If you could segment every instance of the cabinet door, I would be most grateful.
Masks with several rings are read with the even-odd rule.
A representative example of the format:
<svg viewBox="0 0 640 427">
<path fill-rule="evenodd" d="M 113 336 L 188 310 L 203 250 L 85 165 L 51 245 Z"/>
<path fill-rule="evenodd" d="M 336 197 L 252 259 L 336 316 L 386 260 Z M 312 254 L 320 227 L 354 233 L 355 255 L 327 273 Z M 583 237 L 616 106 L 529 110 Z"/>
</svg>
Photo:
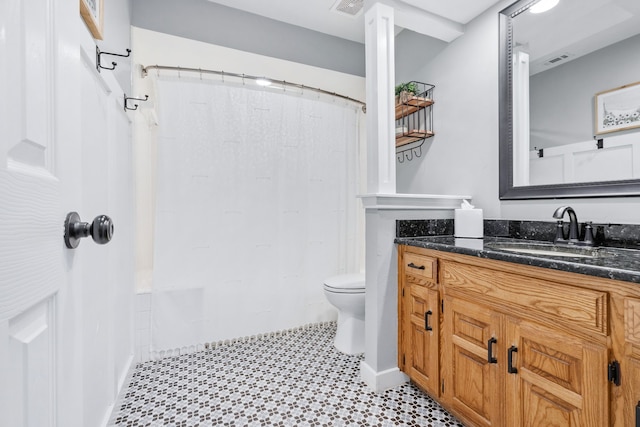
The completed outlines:
<svg viewBox="0 0 640 427">
<path fill-rule="evenodd" d="M 531 323 L 507 318 L 507 359 L 511 352 L 511 366 L 507 363 L 503 365 L 507 379 L 506 384 L 507 408 L 506 425 L 518 426 L 599 426 L 608 425 L 608 407 L 609 397 L 607 379 L 607 348 L 603 345 L 595 344 L 568 334 Z"/>
<path fill-rule="evenodd" d="M 408 342 L 404 350 L 406 372 L 413 381 L 427 391 L 434 397 L 438 397 L 440 388 L 439 379 L 439 312 L 439 295 L 438 291 L 417 285 L 409 285 L 408 293 L 405 297 L 407 311 L 406 315 L 405 332 Z"/>
<path fill-rule="evenodd" d="M 640 298 L 624 298 L 624 305 L 623 316 L 618 318 L 619 322 L 616 326 L 617 331 L 614 331 L 613 335 L 624 339 L 624 344 L 623 355 L 621 359 L 621 375 L 622 393 L 613 386 L 612 392 L 618 394 L 617 399 L 617 406 L 622 405 L 622 410 L 613 415 L 619 415 L 621 411 L 623 414 L 623 426 L 636 426 L 640 425 L 640 382 Z"/>
<path fill-rule="evenodd" d="M 498 363 L 503 364 L 504 360 L 498 360 L 504 348 L 500 334 L 501 317 L 487 307 L 456 298 L 446 297 L 444 301 L 444 323 L 443 334 L 444 352 L 443 365 L 444 387 L 443 395 L 453 408 L 476 426 L 491 426 L 502 425 L 501 412 L 502 399 L 498 398 L 504 392 L 498 379 Z"/>
</svg>

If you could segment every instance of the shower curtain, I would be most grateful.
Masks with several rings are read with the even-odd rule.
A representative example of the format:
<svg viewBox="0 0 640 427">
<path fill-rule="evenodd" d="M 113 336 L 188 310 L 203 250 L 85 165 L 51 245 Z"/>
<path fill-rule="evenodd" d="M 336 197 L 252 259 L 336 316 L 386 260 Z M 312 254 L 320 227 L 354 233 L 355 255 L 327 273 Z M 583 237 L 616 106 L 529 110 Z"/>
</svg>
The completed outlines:
<svg viewBox="0 0 640 427">
<path fill-rule="evenodd" d="M 157 82 L 159 120 L 157 143 L 157 183 L 152 306 L 152 352 L 192 351 L 205 343 L 281 330 L 335 318 L 335 312 L 323 297 L 323 280 L 330 275 L 358 271 L 359 248 L 356 223 L 360 207 L 356 197 L 358 120 L 358 107 L 339 100 L 280 89 L 185 78 L 160 78 Z"/>
</svg>

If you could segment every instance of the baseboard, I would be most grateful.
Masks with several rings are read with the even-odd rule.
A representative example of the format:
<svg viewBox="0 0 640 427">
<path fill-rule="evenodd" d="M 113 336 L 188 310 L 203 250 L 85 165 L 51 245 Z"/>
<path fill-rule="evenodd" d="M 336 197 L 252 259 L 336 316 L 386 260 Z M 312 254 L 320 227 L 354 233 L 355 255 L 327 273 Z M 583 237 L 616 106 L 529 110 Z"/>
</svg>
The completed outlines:
<svg viewBox="0 0 640 427">
<path fill-rule="evenodd" d="M 379 372 L 374 371 L 365 361 L 362 361 L 360 367 L 361 378 L 369 388 L 375 392 L 381 392 L 405 383 L 409 381 L 409 377 L 396 367 L 391 369 Z"/>
<path fill-rule="evenodd" d="M 113 404 L 108 407 L 105 418 L 101 424 L 104 427 L 115 426 L 115 421 L 114 416 L 119 412 L 119 408 L 123 401 L 125 396 L 124 389 L 127 388 L 131 381 L 135 369 L 136 363 L 134 363 L 135 355 L 131 353 L 126 363 L 127 368 L 123 370 L 118 379 L 117 390 L 116 396 Z"/>
</svg>

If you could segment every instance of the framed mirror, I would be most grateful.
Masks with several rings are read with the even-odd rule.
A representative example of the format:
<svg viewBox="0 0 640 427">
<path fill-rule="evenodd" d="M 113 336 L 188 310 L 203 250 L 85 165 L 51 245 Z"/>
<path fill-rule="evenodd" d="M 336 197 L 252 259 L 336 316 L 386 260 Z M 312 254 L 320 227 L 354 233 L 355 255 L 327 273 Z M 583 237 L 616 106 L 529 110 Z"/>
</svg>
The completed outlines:
<svg viewBox="0 0 640 427">
<path fill-rule="evenodd" d="M 640 196 L 640 2 L 636 0 L 519 0 L 499 13 L 499 168 L 499 195 L 502 200 L 590 197 Z M 542 13 L 533 13 L 531 6 L 539 7 L 546 2 L 556 3 L 555 7 Z"/>
</svg>

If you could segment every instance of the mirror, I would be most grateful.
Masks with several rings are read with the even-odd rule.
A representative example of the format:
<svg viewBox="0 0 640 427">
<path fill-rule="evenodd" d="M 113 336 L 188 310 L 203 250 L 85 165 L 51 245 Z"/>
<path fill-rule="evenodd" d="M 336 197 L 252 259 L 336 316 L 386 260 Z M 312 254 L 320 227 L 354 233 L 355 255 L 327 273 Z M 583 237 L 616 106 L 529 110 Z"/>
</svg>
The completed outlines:
<svg viewBox="0 0 640 427">
<path fill-rule="evenodd" d="M 499 38 L 500 200 L 581 197 L 630 196 L 640 195 L 640 43 L 640 2 L 636 0 L 560 0 L 556 7 L 546 12 L 535 14 L 528 9 L 539 1 L 520 0 L 499 13 Z"/>
</svg>

